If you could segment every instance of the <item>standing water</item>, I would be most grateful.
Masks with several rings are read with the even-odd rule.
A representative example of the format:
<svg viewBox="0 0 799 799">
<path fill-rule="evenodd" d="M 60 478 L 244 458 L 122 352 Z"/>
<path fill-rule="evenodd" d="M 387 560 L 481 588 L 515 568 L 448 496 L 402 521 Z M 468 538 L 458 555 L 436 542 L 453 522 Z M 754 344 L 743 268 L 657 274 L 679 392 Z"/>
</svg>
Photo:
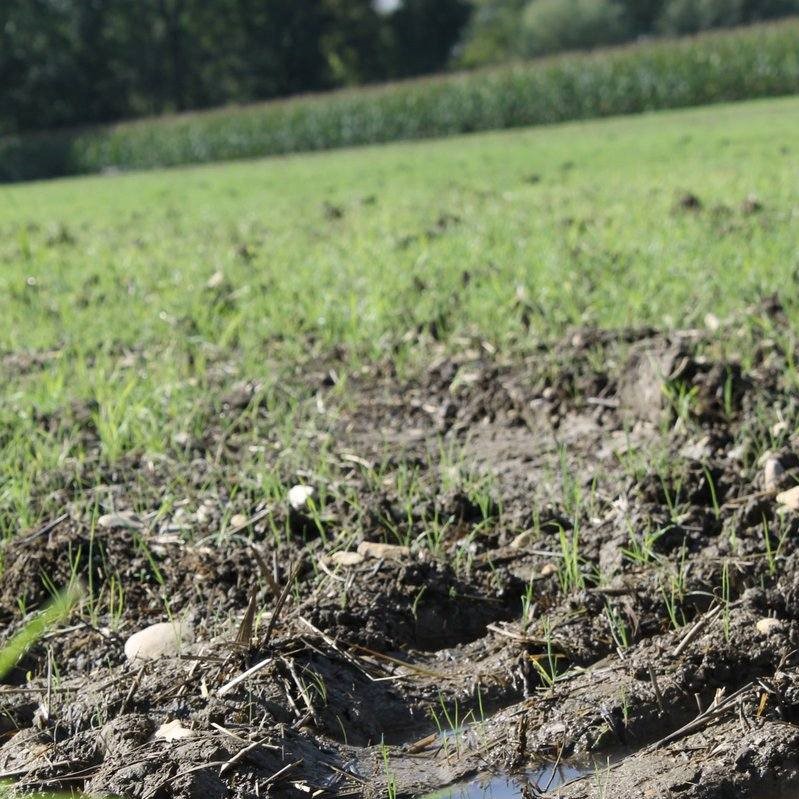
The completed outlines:
<svg viewBox="0 0 799 799">
<path fill-rule="evenodd" d="M 597 762 L 583 765 L 569 764 L 549 765 L 512 776 L 508 775 L 482 775 L 469 781 L 456 784 L 427 795 L 424 799 L 525 799 L 525 789 L 534 789 L 540 792 L 551 791 L 573 780 L 590 775 L 601 775 L 604 764 Z"/>
</svg>

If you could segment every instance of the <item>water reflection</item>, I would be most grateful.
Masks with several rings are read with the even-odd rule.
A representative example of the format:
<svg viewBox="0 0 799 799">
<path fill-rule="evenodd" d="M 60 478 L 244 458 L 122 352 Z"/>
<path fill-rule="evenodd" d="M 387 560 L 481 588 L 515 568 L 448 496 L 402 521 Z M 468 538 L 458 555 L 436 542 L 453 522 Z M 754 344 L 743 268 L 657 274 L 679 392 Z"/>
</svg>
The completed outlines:
<svg viewBox="0 0 799 799">
<path fill-rule="evenodd" d="M 522 799 L 540 792 L 551 791 L 575 779 L 597 773 L 604 765 L 597 762 L 583 765 L 567 764 L 551 764 L 516 775 L 483 775 L 466 782 L 453 785 L 424 797 L 424 799 Z"/>
</svg>

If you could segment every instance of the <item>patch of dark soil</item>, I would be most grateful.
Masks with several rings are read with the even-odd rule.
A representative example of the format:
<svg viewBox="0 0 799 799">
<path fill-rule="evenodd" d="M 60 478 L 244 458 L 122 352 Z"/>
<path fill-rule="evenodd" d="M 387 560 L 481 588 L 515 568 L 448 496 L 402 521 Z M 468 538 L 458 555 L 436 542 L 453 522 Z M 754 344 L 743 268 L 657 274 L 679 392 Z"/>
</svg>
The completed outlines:
<svg viewBox="0 0 799 799">
<path fill-rule="evenodd" d="M 430 560 L 399 564 L 387 562 L 367 563 L 350 572 L 347 582 L 341 585 L 331 585 L 328 591 L 311 596 L 307 608 L 308 617 L 318 626 L 351 643 L 356 643 L 382 651 L 395 651 L 409 648 L 432 650 L 448 648 L 483 636 L 489 623 L 512 617 L 517 611 L 523 584 L 518 578 L 487 569 L 477 570 L 469 581 L 461 580 L 448 564 Z"/>
<path fill-rule="evenodd" d="M 676 199 L 674 205 L 675 210 L 696 212 L 702 209 L 703 205 L 700 199 L 694 194 L 690 192 L 685 192 Z"/>
</svg>

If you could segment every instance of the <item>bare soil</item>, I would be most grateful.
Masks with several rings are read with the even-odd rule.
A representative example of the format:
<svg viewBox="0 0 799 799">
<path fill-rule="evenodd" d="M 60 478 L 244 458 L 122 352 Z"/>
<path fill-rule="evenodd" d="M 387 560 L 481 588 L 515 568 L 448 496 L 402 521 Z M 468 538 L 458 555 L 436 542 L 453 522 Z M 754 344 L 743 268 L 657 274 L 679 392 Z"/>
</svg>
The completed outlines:
<svg viewBox="0 0 799 799">
<path fill-rule="evenodd" d="M 226 468 L 234 485 L 236 453 L 258 434 L 278 470 L 283 462 L 270 446 L 269 409 L 260 407 L 224 439 L 211 416 L 204 440 L 181 442 L 191 453 L 189 465 L 132 458 L 110 473 L 101 490 L 63 479 L 64 515 L 4 545 L 0 621 L 7 639 L 71 577 L 81 578 L 87 594 L 82 612 L 33 647 L 0 688 L 0 777 L 13 780 L 16 791 L 70 791 L 124 797 L 414 796 L 487 774 L 517 781 L 510 795 L 721 798 L 795 796 L 799 790 L 799 571 L 799 513 L 782 506 L 775 495 L 799 482 L 796 392 L 779 304 L 770 302 L 768 331 L 725 325 L 720 331 L 583 330 L 524 359 L 501 355 L 478 341 L 464 341 L 454 354 L 431 340 L 423 366 L 400 377 L 390 358 L 349 375 L 344 392 L 338 359 L 304 368 L 298 383 L 310 408 L 297 437 L 329 456 L 326 474 L 286 472 L 285 484 L 308 483 L 328 496 L 321 517 L 285 504 L 244 509 L 249 521 L 234 533 L 218 534 L 225 495 L 198 508 L 211 470 Z M 177 657 L 130 664 L 123 643 L 135 631 L 166 618 L 165 599 L 172 614 L 191 623 L 195 640 Z M 157 517 L 161 477 L 184 467 L 190 501 Z M 104 510 L 137 510 L 139 529 L 88 526 L 89 491 Z M 410 546 L 408 550 L 338 566 L 332 551 L 356 549 L 361 539 Z M 234 387 L 220 380 L 221 414 L 253 407 L 255 377 Z M 90 598 L 106 596 L 112 574 L 124 584 L 124 611 L 90 613 Z M 530 781 L 547 764 L 567 767 L 571 780 Z M 236 643 L 251 595 L 261 618 Z M 169 741 L 153 733 L 176 720 L 189 736 Z M 764 485 L 764 456 L 779 461 L 774 484 Z M 259 662 L 265 666 L 231 688 L 224 687 Z M 413 504 L 406 501 L 409 475 L 417 482 Z M 463 792 L 481 796 L 478 781 Z M 277 601 L 293 574 L 284 605 Z M 73 423 L 81 408 L 64 409 Z"/>
</svg>

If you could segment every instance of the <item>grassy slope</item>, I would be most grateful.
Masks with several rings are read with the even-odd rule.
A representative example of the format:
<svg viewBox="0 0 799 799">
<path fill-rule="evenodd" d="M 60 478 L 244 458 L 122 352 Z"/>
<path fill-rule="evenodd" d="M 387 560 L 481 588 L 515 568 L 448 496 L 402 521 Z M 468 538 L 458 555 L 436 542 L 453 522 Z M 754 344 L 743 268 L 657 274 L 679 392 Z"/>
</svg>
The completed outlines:
<svg viewBox="0 0 799 799">
<path fill-rule="evenodd" d="M 14 533 L 52 512 L 41 480 L 48 471 L 84 471 L 89 456 L 69 422 L 46 433 L 33 412 L 64 416 L 74 400 L 98 400 L 97 423 L 104 450 L 97 467 L 130 451 L 157 453 L 169 448 L 171 434 L 206 424 L 198 403 L 224 383 L 247 377 L 275 383 L 287 365 L 343 343 L 353 359 L 374 356 L 416 326 L 431 323 L 448 339 L 475 333 L 502 348 L 523 349 L 574 324 L 687 326 L 700 323 L 707 311 L 722 316 L 766 292 L 779 290 L 789 302 L 797 256 L 799 99 L 785 99 L 480 136 L 145 174 L 69 180 L 0 188 L 0 349 L 6 353 L 47 352 L 44 369 L 24 370 L 5 358 L 0 467 L 0 531 Z M 686 190 L 696 193 L 705 205 L 701 213 L 674 212 L 675 197 Z M 761 214 L 745 215 L 739 206 L 754 191 L 765 206 Z M 205 283 L 220 270 L 222 285 L 209 289 Z M 419 349 L 411 342 L 403 350 L 412 360 Z M 244 469 L 258 470 L 258 455 Z M 517 299 L 526 292 L 527 314 Z"/>
</svg>

